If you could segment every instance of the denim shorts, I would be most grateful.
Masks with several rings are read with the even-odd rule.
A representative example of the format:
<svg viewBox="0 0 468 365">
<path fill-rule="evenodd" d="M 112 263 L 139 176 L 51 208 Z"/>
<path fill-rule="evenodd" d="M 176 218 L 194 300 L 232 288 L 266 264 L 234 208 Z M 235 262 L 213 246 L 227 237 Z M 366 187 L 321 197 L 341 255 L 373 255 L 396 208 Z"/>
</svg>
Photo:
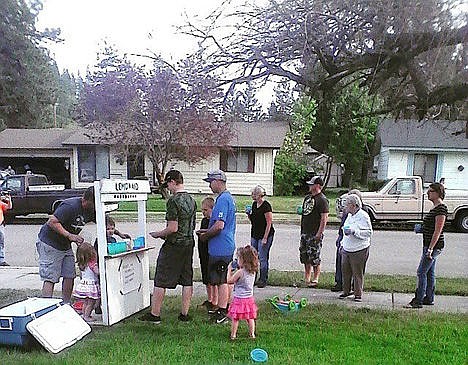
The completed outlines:
<svg viewBox="0 0 468 365">
<path fill-rule="evenodd" d="M 47 244 L 39 240 L 36 243 L 36 247 L 39 257 L 39 274 L 42 281 L 48 281 L 54 283 L 58 283 L 61 277 L 68 279 L 73 279 L 76 277 L 75 260 L 74 254 L 71 248 L 65 251 L 58 250 Z"/>
</svg>

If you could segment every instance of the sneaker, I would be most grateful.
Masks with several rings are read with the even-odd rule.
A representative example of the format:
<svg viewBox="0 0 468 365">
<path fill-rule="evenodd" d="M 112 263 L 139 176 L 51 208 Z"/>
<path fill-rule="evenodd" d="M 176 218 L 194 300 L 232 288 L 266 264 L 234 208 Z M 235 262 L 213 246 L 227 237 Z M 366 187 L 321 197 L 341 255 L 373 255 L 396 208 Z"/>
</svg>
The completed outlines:
<svg viewBox="0 0 468 365">
<path fill-rule="evenodd" d="M 264 288 L 268 285 L 264 282 L 258 282 L 257 284 L 257 288 Z"/>
<path fill-rule="evenodd" d="M 188 315 L 183 315 L 181 312 L 178 317 L 178 320 L 182 322 L 189 322 L 191 319 L 189 315 L 187 314 Z"/>
<path fill-rule="evenodd" d="M 226 323 L 228 320 L 228 318 L 225 311 L 220 309 L 218 309 L 216 313 L 215 319 L 216 317 L 216 323 L 219 324 Z"/>
<path fill-rule="evenodd" d="M 355 296 L 354 299 L 355 302 L 362 302 L 362 298 L 359 296 Z"/>
<path fill-rule="evenodd" d="M 423 300 L 422 304 L 425 305 L 429 306 L 433 306 L 434 304 L 433 300 L 431 303 L 425 296 L 423 299 Z"/>
<path fill-rule="evenodd" d="M 161 319 L 160 316 L 155 316 L 148 312 L 139 318 L 140 322 L 141 321 L 151 322 L 155 324 L 159 324 L 161 323 Z"/>
<path fill-rule="evenodd" d="M 354 294 L 354 292 L 350 291 L 352 292 L 346 293 L 348 294 L 344 293 L 343 293 L 339 295 L 339 299 L 344 299 Z"/>
<path fill-rule="evenodd" d="M 2 262 L 1 261 L 0 266 L 2 266 L 6 267 L 7 266 L 11 266 L 6 262 Z"/>
<path fill-rule="evenodd" d="M 405 308 L 414 309 L 418 309 L 423 308 L 423 305 L 419 303 L 417 303 L 415 298 L 413 298 L 408 304 L 403 307 Z"/>
<path fill-rule="evenodd" d="M 331 291 L 334 292 L 340 292 L 344 289 L 341 288 L 343 287 L 341 286 L 337 284 L 331 288 Z"/>
</svg>

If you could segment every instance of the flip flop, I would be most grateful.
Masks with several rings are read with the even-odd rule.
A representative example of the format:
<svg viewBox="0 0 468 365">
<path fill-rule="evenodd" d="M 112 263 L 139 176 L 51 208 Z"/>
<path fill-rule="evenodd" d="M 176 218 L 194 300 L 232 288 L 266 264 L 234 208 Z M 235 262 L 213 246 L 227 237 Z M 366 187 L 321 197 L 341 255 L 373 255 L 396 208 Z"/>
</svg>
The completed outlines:
<svg viewBox="0 0 468 365">
<path fill-rule="evenodd" d="M 316 288 L 318 284 L 318 281 L 314 281 L 316 280 L 312 281 L 308 284 L 309 289 L 310 288 Z"/>
</svg>

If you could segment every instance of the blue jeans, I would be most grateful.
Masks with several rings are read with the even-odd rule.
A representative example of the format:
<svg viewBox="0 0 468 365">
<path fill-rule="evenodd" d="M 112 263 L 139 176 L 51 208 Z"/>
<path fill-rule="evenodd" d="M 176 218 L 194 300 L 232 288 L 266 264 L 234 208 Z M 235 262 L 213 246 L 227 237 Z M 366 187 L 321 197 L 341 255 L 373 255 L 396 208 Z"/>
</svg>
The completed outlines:
<svg viewBox="0 0 468 365">
<path fill-rule="evenodd" d="M 341 246 L 337 246 L 336 250 L 336 254 L 335 269 L 336 267 L 335 276 L 335 280 L 336 286 L 342 287 L 342 255 L 341 250 L 342 250 Z"/>
<path fill-rule="evenodd" d="M 256 239 L 252 237 L 251 240 L 251 245 L 258 251 L 260 264 L 260 276 L 258 281 L 266 284 L 268 280 L 269 260 L 269 254 L 274 236 L 274 234 L 268 237 L 266 245 L 262 245 L 262 239 Z"/>
<path fill-rule="evenodd" d="M 5 229 L 3 225 L 0 225 L 0 263 L 6 262 L 5 261 L 5 251 L 4 246 L 5 236 L 4 231 L 5 233 Z"/>
<path fill-rule="evenodd" d="M 436 280 L 435 275 L 435 270 L 437 258 L 440 254 L 442 250 L 438 249 L 434 249 L 432 255 L 432 259 L 428 259 L 426 255 L 427 253 L 428 247 L 423 247 L 423 251 L 417 271 L 418 282 L 418 286 L 416 290 L 416 301 L 418 304 L 422 304 L 424 299 L 431 304 L 434 300 L 434 296 Z"/>
</svg>

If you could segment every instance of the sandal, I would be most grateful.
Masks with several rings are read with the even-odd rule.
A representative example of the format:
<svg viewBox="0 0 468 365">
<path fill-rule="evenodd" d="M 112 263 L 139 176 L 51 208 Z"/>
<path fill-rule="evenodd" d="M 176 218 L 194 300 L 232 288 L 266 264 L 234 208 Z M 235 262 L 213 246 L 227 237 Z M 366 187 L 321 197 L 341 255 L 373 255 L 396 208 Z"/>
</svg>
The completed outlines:
<svg viewBox="0 0 468 365">
<path fill-rule="evenodd" d="M 316 280 L 311 281 L 310 284 L 309 282 L 307 286 L 310 288 L 316 288 L 318 284 L 318 281 Z"/>
</svg>

